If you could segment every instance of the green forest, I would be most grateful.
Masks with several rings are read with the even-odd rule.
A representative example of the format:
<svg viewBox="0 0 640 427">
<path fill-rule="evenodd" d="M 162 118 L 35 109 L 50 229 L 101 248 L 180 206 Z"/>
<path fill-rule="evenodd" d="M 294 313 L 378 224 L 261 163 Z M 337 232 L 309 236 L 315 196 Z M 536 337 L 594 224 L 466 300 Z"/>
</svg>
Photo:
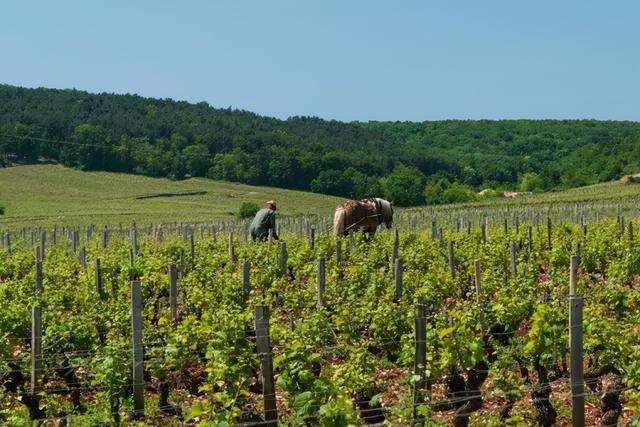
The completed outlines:
<svg viewBox="0 0 640 427">
<path fill-rule="evenodd" d="M 215 108 L 204 102 L 195 104 L 167 99 L 153 99 L 135 95 L 93 94 L 76 90 L 32 89 L 0 84 L 0 165 L 54 161 L 79 169 L 124 172 L 179 180 L 190 177 L 207 177 L 220 180 L 304 190 L 353 198 L 382 196 L 404 206 L 472 200 L 483 189 L 518 189 L 524 191 L 544 191 L 585 185 L 619 178 L 622 174 L 640 172 L 640 123 L 624 121 L 568 120 L 458 120 L 411 122 L 343 122 L 312 117 L 292 117 L 282 120 L 239 110 Z"/>
</svg>

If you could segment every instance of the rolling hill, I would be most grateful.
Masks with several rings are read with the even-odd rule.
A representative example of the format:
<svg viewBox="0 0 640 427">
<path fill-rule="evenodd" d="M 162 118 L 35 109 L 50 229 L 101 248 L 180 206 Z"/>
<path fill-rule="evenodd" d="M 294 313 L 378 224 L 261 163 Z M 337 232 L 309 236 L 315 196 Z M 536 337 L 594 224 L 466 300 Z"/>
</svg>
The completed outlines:
<svg viewBox="0 0 640 427">
<path fill-rule="evenodd" d="M 439 202 L 424 195 L 426 183 L 440 181 L 439 187 L 454 187 L 444 202 L 469 200 L 468 194 L 485 189 L 559 190 L 615 180 L 624 174 L 640 171 L 640 123 L 628 121 L 567 120 L 450 120 L 415 122 L 343 122 L 312 117 L 293 117 L 282 120 L 239 110 L 215 108 L 204 102 L 195 104 L 167 99 L 156 99 L 127 94 L 91 93 L 76 90 L 32 89 L 0 84 L 0 164 L 35 163 L 44 158 L 82 170 L 98 170 L 168 178 L 205 177 L 221 181 L 302 190 L 354 198 L 382 195 L 406 207 Z"/>
<path fill-rule="evenodd" d="M 118 173 L 102 172 L 84 172 L 58 165 L 29 165 L 4 168 L 0 168 L 0 205 L 5 206 L 5 215 L 0 215 L 0 228 L 11 228 L 28 225 L 128 223 L 134 222 L 143 223 L 181 221 L 204 221 L 214 218 L 230 218 L 242 201 L 251 201 L 261 205 L 267 200 L 276 199 L 281 214 L 294 215 L 317 213 L 328 214 L 341 199 L 334 197 L 305 192 L 222 182 L 199 178 L 177 181 Z"/>
<path fill-rule="evenodd" d="M 327 195 L 275 188 L 253 186 L 196 178 L 180 181 L 109 172 L 84 172 L 58 165 L 50 164 L 0 168 L 0 204 L 6 208 L 5 215 L 0 215 L 0 228 L 14 228 L 33 225 L 96 224 L 179 222 L 196 222 L 222 218 L 231 218 L 243 201 L 251 201 L 260 205 L 265 201 L 272 198 L 278 201 L 280 215 L 330 215 L 334 207 L 343 199 Z M 619 181 L 612 181 L 563 191 L 543 193 L 514 199 L 497 199 L 479 203 L 440 206 L 435 208 L 445 210 L 466 209 L 470 207 L 489 208 L 502 206 L 553 205 L 594 201 L 629 201 L 640 197 L 640 184 L 625 184 Z"/>
</svg>

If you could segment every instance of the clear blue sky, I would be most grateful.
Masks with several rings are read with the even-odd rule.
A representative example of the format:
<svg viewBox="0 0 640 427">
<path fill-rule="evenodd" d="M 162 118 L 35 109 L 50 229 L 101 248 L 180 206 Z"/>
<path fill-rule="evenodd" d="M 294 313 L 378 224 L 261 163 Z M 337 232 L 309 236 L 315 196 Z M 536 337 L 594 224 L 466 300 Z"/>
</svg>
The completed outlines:
<svg viewBox="0 0 640 427">
<path fill-rule="evenodd" d="M 137 94 L 193 101 L 206 101 L 217 107 L 231 106 L 273 116 L 310 115 L 343 120 L 422 120 L 452 118 L 559 118 L 640 119 L 640 2 L 631 0 L 609 1 L 592 0 L 414 1 L 295 0 L 243 1 L 53 1 L 3 0 L 0 16 L 0 82 L 31 87 L 39 86 Z"/>
</svg>

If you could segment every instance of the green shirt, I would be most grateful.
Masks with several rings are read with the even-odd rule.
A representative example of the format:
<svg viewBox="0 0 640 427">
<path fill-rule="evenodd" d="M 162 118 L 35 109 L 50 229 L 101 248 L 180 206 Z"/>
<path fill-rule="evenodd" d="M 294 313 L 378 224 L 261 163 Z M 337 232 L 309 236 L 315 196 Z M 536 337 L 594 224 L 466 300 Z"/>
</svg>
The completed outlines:
<svg viewBox="0 0 640 427">
<path fill-rule="evenodd" d="M 264 239 L 268 237 L 270 228 L 272 231 L 274 239 L 278 239 L 275 228 L 275 211 L 268 208 L 263 208 L 257 212 L 254 218 L 251 223 L 250 228 L 251 235 L 255 239 Z"/>
</svg>

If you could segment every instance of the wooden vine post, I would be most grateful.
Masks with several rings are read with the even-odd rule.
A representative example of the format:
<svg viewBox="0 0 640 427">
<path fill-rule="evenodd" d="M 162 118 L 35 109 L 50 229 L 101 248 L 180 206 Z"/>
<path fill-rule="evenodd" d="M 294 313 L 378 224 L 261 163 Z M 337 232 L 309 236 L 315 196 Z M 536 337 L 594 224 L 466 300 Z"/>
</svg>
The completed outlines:
<svg viewBox="0 0 640 427">
<path fill-rule="evenodd" d="M 99 258 L 94 259 L 94 266 L 95 282 L 96 290 L 101 300 L 105 298 L 105 296 L 103 282 L 102 277 L 101 266 L 101 262 Z"/>
<path fill-rule="evenodd" d="M 40 251 L 41 249 L 40 247 L 36 247 L 35 256 L 35 290 L 39 295 L 43 290 L 43 261 L 42 256 Z"/>
<path fill-rule="evenodd" d="M 269 316 L 268 307 L 264 306 L 257 306 L 255 309 L 255 323 L 257 352 L 261 362 L 261 373 L 263 389 L 264 417 L 266 421 L 265 425 L 271 427 L 276 427 L 278 418 L 276 402 L 275 387 L 270 340 L 269 335 Z"/>
<path fill-rule="evenodd" d="M 228 237 L 228 252 L 229 260 L 232 264 L 236 262 L 236 257 L 234 248 L 233 233 L 234 232 L 229 232 Z"/>
<path fill-rule="evenodd" d="M 403 289 L 403 260 L 400 258 L 396 258 L 394 262 L 394 283 L 395 287 L 394 296 L 394 302 L 398 303 L 402 297 Z"/>
<path fill-rule="evenodd" d="M 144 375 L 142 333 L 142 302 L 140 285 L 139 281 L 135 280 L 131 282 L 131 310 L 132 348 L 133 362 L 132 366 L 133 392 L 133 411 L 132 415 L 134 419 L 144 416 Z"/>
<path fill-rule="evenodd" d="M 452 278 L 455 278 L 456 276 L 455 253 L 454 255 L 454 242 L 449 240 L 448 245 L 448 262 L 450 274 Z"/>
<path fill-rule="evenodd" d="M 395 261 L 399 256 L 399 233 L 397 227 L 394 231 L 393 249 L 392 256 L 392 262 L 396 262 Z"/>
<path fill-rule="evenodd" d="M 474 282 L 475 288 L 476 300 L 479 304 L 481 301 L 481 265 L 479 260 L 475 260 L 474 263 Z"/>
<path fill-rule="evenodd" d="M 34 397 L 37 392 L 39 375 L 40 377 L 42 354 L 42 335 L 41 312 L 41 307 L 35 304 L 32 308 L 31 353 L 31 393 Z M 35 291 L 37 295 L 41 294 L 43 290 L 43 285 L 42 256 L 40 247 L 36 247 L 35 256 Z"/>
<path fill-rule="evenodd" d="M 9 232 L 6 232 L 5 235 L 5 246 L 8 257 L 12 255 L 11 240 L 11 236 Z"/>
<path fill-rule="evenodd" d="M 584 381 L 583 370 L 583 337 L 582 324 L 583 298 L 578 296 L 570 296 L 570 352 L 571 356 L 570 363 L 571 390 L 572 398 L 572 425 L 576 427 L 583 427 L 585 423 Z"/>
<path fill-rule="evenodd" d="M 45 257 L 46 239 L 46 231 L 41 229 L 40 234 L 39 244 L 40 250 L 40 256 L 43 261 Z"/>
<path fill-rule="evenodd" d="M 73 252 L 76 253 L 77 251 L 78 246 L 79 242 L 79 235 L 77 231 L 78 230 L 72 230 L 70 235 L 71 239 L 72 247 Z"/>
<path fill-rule="evenodd" d="M 86 271 L 87 267 L 86 260 L 86 250 L 84 246 L 80 249 L 80 250 L 78 254 L 78 259 L 80 263 L 83 270 Z"/>
<path fill-rule="evenodd" d="M 569 288 L 569 296 L 571 297 L 576 295 L 577 272 L 579 263 L 579 258 L 576 254 L 570 257 L 570 265 Z"/>
<path fill-rule="evenodd" d="M 309 246 L 311 250 L 314 250 L 315 246 L 315 228 L 311 228 L 310 230 L 309 239 Z"/>
<path fill-rule="evenodd" d="M 133 268 L 135 261 L 134 252 L 132 248 L 130 246 L 129 251 L 129 266 Z"/>
<path fill-rule="evenodd" d="M 108 239 L 109 233 L 108 228 L 105 224 L 105 226 L 102 232 L 102 248 L 105 249 L 107 248 L 108 244 Z"/>
<path fill-rule="evenodd" d="M 42 357 L 42 335 L 41 312 L 41 308 L 38 306 L 32 306 L 32 320 L 31 343 L 31 394 L 34 395 L 38 392 L 38 385 L 42 364 L 41 365 Z"/>
<path fill-rule="evenodd" d="M 136 228 L 135 222 L 131 227 L 130 232 L 131 248 L 132 262 L 135 262 L 135 258 L 137 257 L 138 251 L 137 226 Z"/>
<path fill-rule="evenodd" d="M 177 269 L 175 264 L 172 263 L 168 265 L 169 287 L 169 295 L 170 309 L 172 320 L 174 325 L 178 324 L 177 296 L 178 291 L 177 284 Z"/>
<path fill-rule="evenodd" d="M 414 320 L 415 336 L 414 380 L 413 381 L 413 425 L 425 426 L 425 421 L 424 416 L 418 414 L 419 405 L 423 404 L 425 399 L 424 390 L 426 387 L 426 321 L 427 310 L 425 305 L 419 304 L 416 307 L 416 312 Z"/>
</svg>

